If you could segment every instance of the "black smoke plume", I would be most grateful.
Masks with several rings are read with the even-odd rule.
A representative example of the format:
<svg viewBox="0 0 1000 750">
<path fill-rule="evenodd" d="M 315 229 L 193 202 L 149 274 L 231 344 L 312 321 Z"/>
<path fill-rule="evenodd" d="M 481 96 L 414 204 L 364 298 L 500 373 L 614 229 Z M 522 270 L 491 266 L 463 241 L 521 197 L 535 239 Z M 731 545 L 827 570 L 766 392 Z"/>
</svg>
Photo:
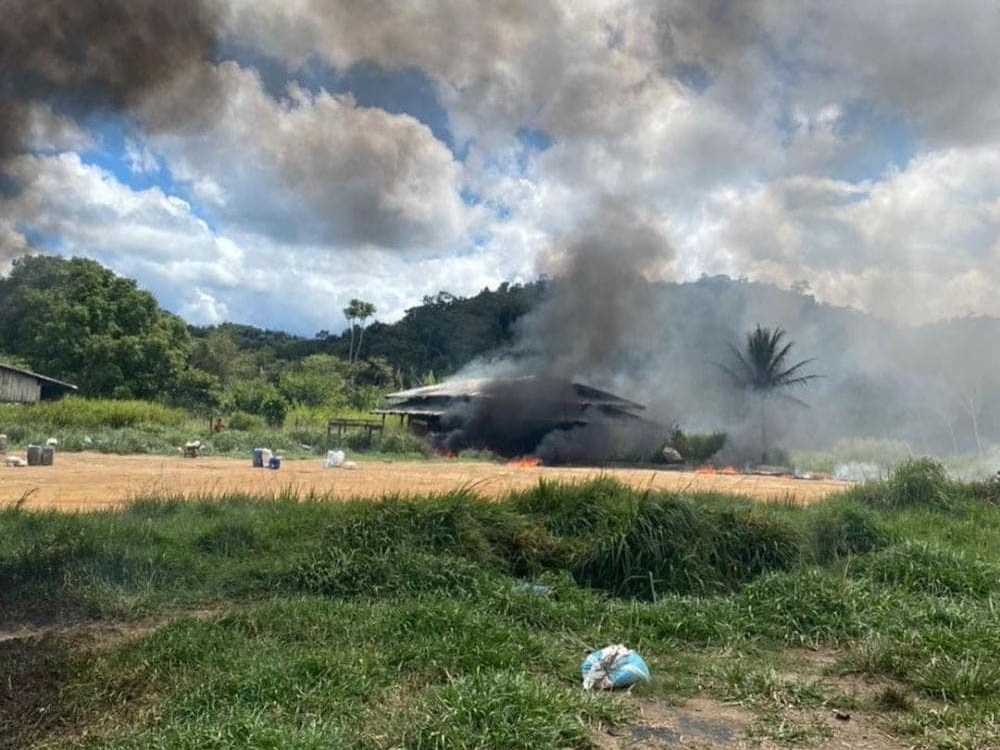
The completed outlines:
<svg viewBox="0 0 1000 750">
<path fill-rule="evenodd" d="M 641 418 L 642 406 L 563 378 L 543 374 L 455 383 L 451 391 L 447 384 L 429 389 L 433 395 L 423 398 L 423 405 L 433 411 L 438 404 L 447 407 L 427 437 L 438 452 L 452 454 L 468 448 L 490 450 L 507 457 L 535 455 L 547 465 L 577 463 L 601 463 L 612 457 L 648 459 L 662 441 L 660 426 Z"/>
<path fill-rule="evenodd" d="M 591 388 L 625 389 L 617 394 L 631 401 L 633 384 L 622 378 L 653 354 L 649 346 L 659 338 L 667 321 L 642 314 L 654 306 L 649 304 L 650 282 L 671 275 L 675 252 L 652 217 L 631 200 L 604 199 L 581 228 L 555 244 L 541 257 L 541 271 L 551 278 L 545 300 L 521 321 L 512 356 L 505 361 L 506 374 L 522 377 L 497 377 L 481 398 L 453 405 L 445 414 L 435 439 L 439 448 L 451 452 L 466 447 L 487 447 L 507 456 L 534 454 L 546 464 L 601 463 L 614 459 L 648 460 L 654 458 L 669 433 L 668 427 L 640 415 L 635 407 Z"/>
<path fill-rule="evenodd" d="M 4 0 L 0 5 L 0 171 L 5 161 L 28 146 L 29 106 L 41 104 L 76 118 L 102 112 L 134 111 L 171 84 L 197 76 L 202 62 L 211 56 L 216 44 L 215 25 L 211 14 L 200 0 Z M 153 128 L 176 125 L 186 108 L 161 109 L 159 115 L 146 120 L 143 125 Z M 197 98 L 210 99 L 210 92 L 200 91 Z"/>
<path fill-rule="evenodd" d="M 675 252 L 653 218 L 630 200 L 608 198 L 601 203 L 581 229 L 553 245 L 541 258 L 541 271 L 552 279 L 547 297 L 538 308 L 523 318 L 518 333 L 518 346 L 527 356 L 521 367 L 561 377 L 586 379 L 601 387 L 614 386 L 614 374 L 624 371 L 647 351 L 650 336 L 665 322 L 642 316 L 650 282 L 671 276 Z"/>
<path fill-rule="evenodd" d="M 649 282 L 670 276 L 675 252 L 652 217 L 631 200 L 610 198 L 603 200 L 580 230 L 555 243 L 542 257 L 540 270 L 550 278 L 546 299 L 521 321 L 513 353 L 504 363 L 505 375 L 533 377 L 498 377 L 487 392 L 490 396 L 451 406 L 442 420 L 439 433 L 433 437 L 440 449 L 450 452 L 466 447 L 488 447 L 506 456 L 534 454 L 547 464 L 602 463 L 614 458 L 647 460 L 656 456 L 670 430 L 656 421 L 641 417 L 631 409 L 604 403 L 587 386 L 622 390 L 621 397 L 633 399 L 632 383 L 623 377 L 655 354 L 650 348 L 660 337 L 667 321 L 643 313 L 652 309 Z"/>
</svg>

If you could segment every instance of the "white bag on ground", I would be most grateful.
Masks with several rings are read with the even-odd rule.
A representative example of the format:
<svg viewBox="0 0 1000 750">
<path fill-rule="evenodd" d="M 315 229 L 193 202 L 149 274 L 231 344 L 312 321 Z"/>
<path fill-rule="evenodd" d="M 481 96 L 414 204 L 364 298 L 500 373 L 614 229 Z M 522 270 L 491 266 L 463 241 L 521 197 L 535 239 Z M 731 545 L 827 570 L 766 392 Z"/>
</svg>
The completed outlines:
<svg viewBox="0 0 1000 750">
<path fill-rule="evenodd" d="M 326 457 L 323 462 L 323 468 L 337 468 L 342 466 L 345 464 L 346 456 L 345 452 L 341 450 L 329 450 Z"/>
<path fill-rule="evenodd" d="M 608 690 L 629 687 L 639 680 L 649 681 L 650 676 L 648 667 L 642 658 L 634 651 L 621 644 L 613 644 L 588 654 L 581 666 L 584 690 L 599 689 Z"/>
</svg>

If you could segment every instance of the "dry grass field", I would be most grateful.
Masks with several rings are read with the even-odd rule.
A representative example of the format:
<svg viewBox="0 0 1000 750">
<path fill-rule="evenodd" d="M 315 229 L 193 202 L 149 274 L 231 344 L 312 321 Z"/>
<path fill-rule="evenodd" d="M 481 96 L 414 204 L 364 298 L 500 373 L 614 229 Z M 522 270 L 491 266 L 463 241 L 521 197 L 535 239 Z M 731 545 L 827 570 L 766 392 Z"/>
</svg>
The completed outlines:
<svg viewBox="0 0 1000 750">
<path fill-rule="evenodd" d="M 59 453 L 52 466 L 0 467 L 0 507 L 23 501 L 22 508 L 82 511 L 113 507 L 136 497 L 152 494 L 215 495 L 233 491 L 273 494 L 291 489 L 302 494 L 313 492 L 333 498 L 376 497 L 393 494 L 416 495 L 468 488 L 485 497 L 495 497 L 534 485 L 541 479 L 558 482 L 577 482 L 605 474 L 634 487 L 681 491 L 711 491 L 730 492 L 763 500 L 812 502 L 849 486 L 845 483 L 829 480 L 804 480 L 780 477 L 716 474 L 646 469 L 561 467 L 524 467 L 492 462 L 439 459 L 426 461 L 386 460 L 360 460 L 358 469 L 324 469 L 319 458 L 283 461 L 279 470 L 254 469 L 250 460 L 217 457 L 123 456 L 92 453 Z"/>
</svg>

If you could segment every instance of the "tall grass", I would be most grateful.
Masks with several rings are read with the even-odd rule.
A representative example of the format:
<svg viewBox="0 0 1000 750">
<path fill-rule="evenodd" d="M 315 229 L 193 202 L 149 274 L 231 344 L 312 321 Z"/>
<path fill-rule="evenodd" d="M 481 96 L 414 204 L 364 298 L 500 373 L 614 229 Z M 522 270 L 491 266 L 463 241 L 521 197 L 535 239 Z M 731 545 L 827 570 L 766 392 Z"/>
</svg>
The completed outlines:
<svg viewBox="0 0 1000 750">
<path fill-rule="evenodd" d="M 0 432 L 7 435 L 12 449 L 55 438 L 61 451 L 93 451 L 118 454 L 174 454 L 187 441 L 200 440 L 204 454 L 247 456 L 255 447 L 269 447 L 287 456 L 320 455 L 331 449 L 345 449 L 351 452 L 378 453 L 419 457 L 430 454 L 427 444 L 390 420 L 384 432 L 370 435 L 365 431 L 352 430 L 339 435 L 326 432 L 330 413 L 315 409 L 294 415 L 283 428 L 269 427 L 257 416 L 234 413 L 223 431 L 214 433 L 207 418 L 151 402 L 69 397 L 61 400 L 30 405 L 0 405 Z M 359 412 L 350 416 L 371 417 Z"/>
<path fill-rule="evenodd" d="M 725 496 L 641 492 L 604 479 L 575 487 L 544 483 L 499 502 L 480 499 L 469 490 L 436 496 L 339 503 L 320 497 L 144 498 L 123 509 L 80 516 L 0 509 L 0 626 L 138 619 L 138 632 L 93 644 L 87 634 L 0 642 L 0 670 L 13 687 L 0 689 L 0 748 L 399 748 L 588 748 L 599 726 L 630 721 L 628 701 L 579 693 L 579 662 L 588 650 L 618 641 L 639 649 L 652 667 L 654 681 L 636 690 L 648 700 L 704 693 L 743 704 L 759 716 L 755 731 L 778 741 L 817 739 L 818 724 L 792 722 L 787 709 L 821 712 L 848 702 L 835 681 L 843 670 L 888 684 L 870 703 L 904 745 L 985 749 L 999 745 L 994 706 L 1000 693 L 1000 635 L 995 604 L 1000 591 L 1000 509 L 959 485 L 948 485 L 948 505 L 845 496 L 814 507 L 758 506 Z M 795 675 L 802 652 L 802 646 L 840 655 L 830 672 Z M 851 711 L 868 707 L 864 696 L 852 698 Z"/>
<path fill-rule="evenodd" d="M 154 402 L 135 400 L 87 399 L 78 397 L 68 397 L 55 401 L 47 401 L 29 405 L 0 405 L 0 420 L 5 426 L 9 433 L 14 427 L 23 428 L 29 425 L 41 425 L 54 428 L 62 427 L 94 429 L 103 428 L 180 427 L 189 419 L 184 411 Z"/>
</svg>

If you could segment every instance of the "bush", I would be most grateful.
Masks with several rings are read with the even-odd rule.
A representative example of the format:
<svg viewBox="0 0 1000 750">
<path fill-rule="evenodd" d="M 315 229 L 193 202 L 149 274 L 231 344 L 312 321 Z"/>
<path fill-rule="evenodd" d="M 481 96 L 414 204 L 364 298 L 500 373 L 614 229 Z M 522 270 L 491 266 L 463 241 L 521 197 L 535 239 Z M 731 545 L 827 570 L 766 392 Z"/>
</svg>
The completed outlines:
<svg viewBox="0 0 1000 750">
<path fill-rule="evenodd" d="M 928 506 L 946 506 L 950 504 L 950 485 L 944 467 L 940 462 L 928 457 L 920 457 L 906 460 L 895 469 L 886 486 L 884 502 L 893 507 Z"/>
<path fill-rule="evenodd" d="M 963 487 L 966 496 L 976 501 L 984 502 L 996 505 L 1000 505 L 1000 472 L 988 479 L 975 481 L 966 483 Z"/>
<path fill-rule="evenodd" d="M 727 439 L 727 434 L 723 432 L 715 432 L 706 434 L 686 433 L 677 428 L 666 445 L 675 449 L 685 461 L 698 464 L 706 462 L 724 446 Z"/>
<path fill-rule="evenodd" d="M 400 431 L 386 431 L 377 447 L 380 452 L 398 454 L 418 454 L 429 457 L 433 452 L 425 440 L 408 432 Z"/>
<path fill-rule="evenodd" d="M 620 531 L 592 537 L 592 547 L 583 553 L 572 572 L 582 583 L 607 589 L 616 595 L 644 599 L 655 599 L 662 593 L 705 594 L 734 589 L 766 572 L 791 568 L 801 559 L 801 541 L 795 529 L 787 522 L 740 507 L 718 511 L 701 508 L 685 500 L 667 497 L 644 497 L 634 508 Z"/>
<path fill-rule="evenodd" d="M 232 430 L 247 431 L 255 431 L 264 428 L 264 420 L 259 416 L 242 411 L 235 411 L 230 415 L 228 423 L 228 428 Z"/>
</svg>

